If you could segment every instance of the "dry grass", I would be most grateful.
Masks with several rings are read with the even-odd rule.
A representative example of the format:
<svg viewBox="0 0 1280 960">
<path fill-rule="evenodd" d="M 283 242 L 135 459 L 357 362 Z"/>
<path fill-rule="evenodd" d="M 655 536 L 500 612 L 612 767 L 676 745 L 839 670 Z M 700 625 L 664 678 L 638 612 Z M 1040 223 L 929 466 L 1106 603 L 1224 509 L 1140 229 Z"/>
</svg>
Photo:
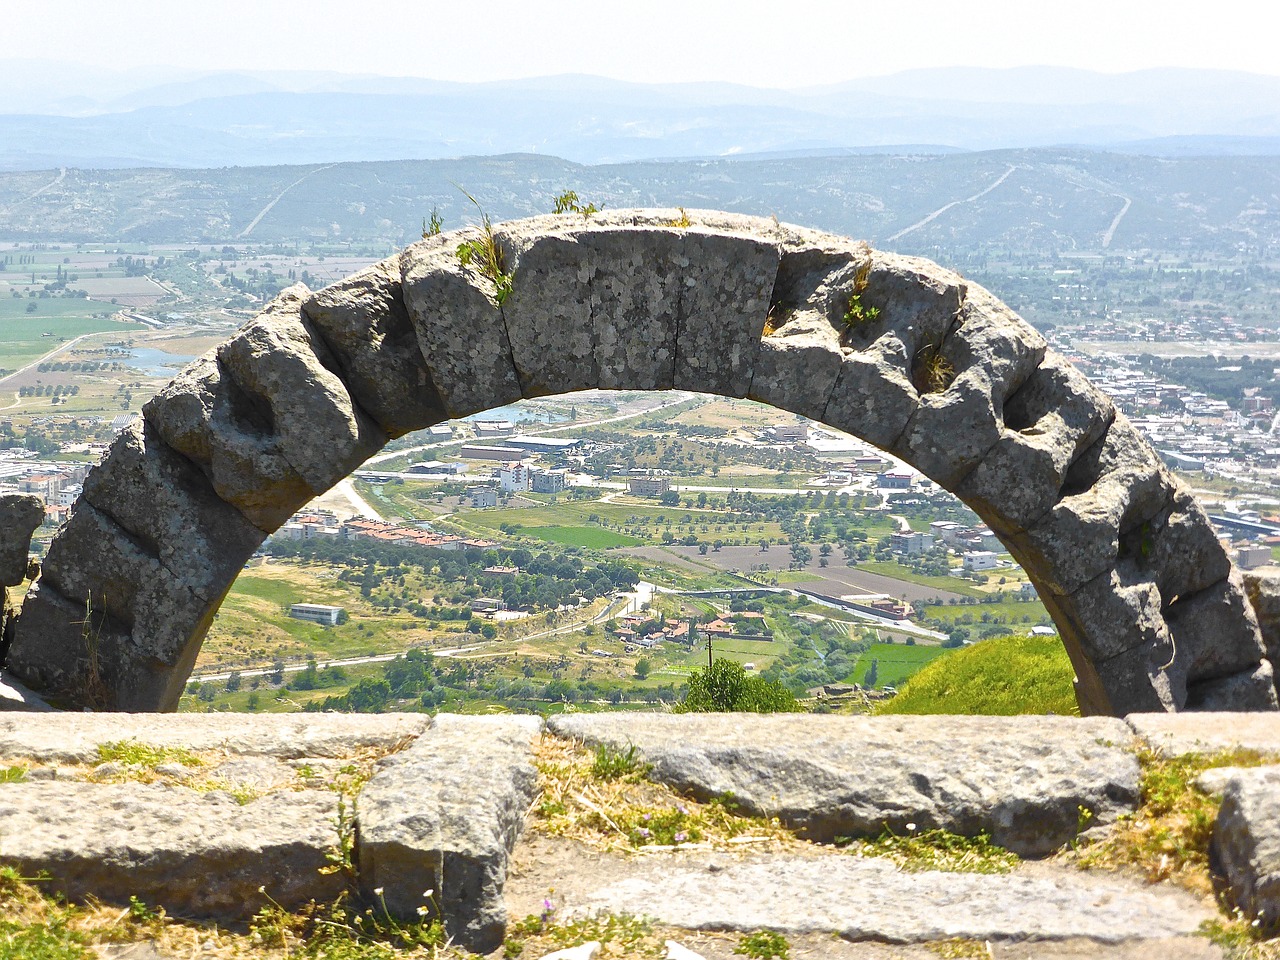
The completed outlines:
<svg viewBox="0 0 1280 960">
<path fill-rule="evenodd" d="M 687 849 L 695 847 L 735 849 L 750 845 L 753 849 L 778 850 L 802 843 L 775 819 L 741 816 L 731 798 L 704 803 L 677 794 L 669 788 L 647 780 L 639 770 L 609 780 L 593 774 L 597 755 L 575 743 L 545 735 L 536 748 L 535 765 L 539 772 L 541 798 L 534 810 L 532 828 L 554 836 L 573 839 L 603 850 L 617 851 Z"/>
</svg>

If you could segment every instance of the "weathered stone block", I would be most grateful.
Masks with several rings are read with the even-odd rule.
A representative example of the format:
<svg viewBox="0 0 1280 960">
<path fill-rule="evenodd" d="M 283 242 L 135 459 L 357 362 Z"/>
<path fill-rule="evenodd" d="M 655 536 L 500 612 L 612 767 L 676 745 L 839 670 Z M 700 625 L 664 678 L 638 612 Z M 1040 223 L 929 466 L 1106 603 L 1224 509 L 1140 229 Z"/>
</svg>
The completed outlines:
<svg viewBox="0 0 1280 960">
<path fill-rule="evenodd" d="M 1245 599 L 1243 586 L 1238 575 L 1233 573 L 1231 577 L 1194 594 L 1180 597 L 1165 610 L 1165 618 L 1178 650 L 1179 658 L 1185 660 L 1190 680 L 1218 678 L 1256 669 L 1266 655 L 1253 611 Z"/>
<path fill-rule="evenodd" d="M 1280 713 L 1272 712 L 1263 713 L 1243 712 L 1210 716 L 1192 713 L 1137 713 L 1126 716 L 1125 721 L 1137 735 L 1165 756 L 1171 757 L 1186 753 L 1211 754 L 1238 748 L 1254 751 L 1266 755 L 1280 756 Z"/>
<path fill-rule="evenodd" d="M 1128 650 L 1144 647 L 1162 662 L 1171 662 L 1175 656 L 1175 644 L 1162 614 L 1162 599 L 1156 586 L 1138 574 L 1128 565 L 1122 565 L 1084 585 L 1063 601 L 1063 609 L 1075 628 L 1087 656 L 1097 662 L 1106 661 Z"/>
<path fill-rule="evenodd" d="M 315 494 L 324 493 L 386 444 L 388 436 L 354 404 L 344 382 L 332 371 L 336 364 L 323 343 L 309 331 L 301 316 L 302 300 L 310 295 L 302 284 L 286 289 L 255 319 L 216 349 L 219 362 L 243 393 L 254 399 L 263 411 L 269 411 L 270 432 L 278 439 L 280 451 Z"/>
<path fill-rule="evenodd" d="M 540 729 L 540 720 L 526 717 L 470 717 L 438 715 L 432 729 L 399 754 L 381 761 L 360 797 L 357 838 L 361 888 L 367 896 L 380 887 L 389 913 L 401 919 L 415 920 L 426 891 L 432 891 L 451 938 L 473 951 L 487 953 L 502 943 L 507 919 L 502 897 L 508 861 L 537 788 L 532 762 L 532 744 Z"/>
<path fill-rule="evenodd" d="M 923 394 L 908 424 L 889 451 L 913 466 L 948 490 L 974 470 L 1001 438 L 1002 430 L 997 418 L 990 387 L 979 371 L 964 372 L 942 392 Z"/>
<path fill-rule="evenodd" d="M 1212 866 L 1224 880 L 1224 899 L 1250 919 L 1256 919 L 1268 935 L 1280 929 L 1280 768 L 1265 767 L 1238 771 L 1227 783 L 1215 827 L 1210 852 Z"/>
<path fill-rule="evenodd" d="M 198 753 L 210 751 L 253 757 L 273 757 L 284 760 L 348 757 L 363 751 L 393 752 L 429 729 L 430 719 L 424 714 L 260 714 L 248 721 L 244 714 L 198 714 L 190 713 L 154 715 L 67 712 L 38 717 L 0 717 L 0 757 L 6 760 L 29 759 L 41 764 L 93 764 L 99 759 L 99 745 L 131 739 L 153 747 L 182 747 Z"/>
<path fill-rule="evenodd" d="M 92 896 L 120 904 L 132 895 L 173 915 L 246 921 L 266 903 L 259 886 L 286 910 L 300 907 L 310 901 L 332 901 L 343 891 L 340 875 L 321 872 L 335 843 L 336 794 L 328 791 L 280 792 L 242 805 L 226 793 L 199 794 L 185 788 L 138 784 L 106 785 L 53 782 L 10 784 L 0 791 L 0 859 L 26 876 L 49 875 L 41 890 L 77 901 Z"/>
<path fill-rule="evenodd" d="M 732 397 L 745 397 L 748 391 L 776 279 L 780 257 L 779 245 L 760 238 L 707 233 L 691 228 L 681 233 L 677 265 L 682 268 L 673 387 Z"/>
<path fill-rule="evenodd" d="M 1019 389 L 1003 402 L 1004 428 L 1000 440 L 955 490 L 998 531 L 1011 532 L 1024 529 L 1044 516 L 1058 500 L 1070 464 L 1103 435 L 1114 416 L 1113 404 L 1066 360 L 1049 350 L 1044 358 Z"/>
<path fill-rule="evenodd" d="M 147 421 L 137 422 L 119 434 L 101 463 L 89 471 L 84 483 L 83 500 L 120 527 L 122 534 L 145 547 L 167 571 L 206 601 L 223 594 L 264 539 L 264 533 L 235 507 L 218 497 L 206 475 L 190 460 L 167 447 Z"/>
<path fill-rule="evenodd" d="M 988 832 L 994 842 L 1027 856 L 1044 856 L 1075 837 L 1082 806 L 1104 823 L 1137 806 L 1138 763 L 1126 747 L 1129 730 L 1118 720 L 1028 717 L 820 717 L 796 715 L 755 715 L 565 714 L 549 718 L 548 727 L 555 735 L 625 749 L 634 746 L 656 780 L 703 799 L 731 794 L 744 809 L 756 815 L 776 816 L 814 840 L 879 835 L 886 827 L 901 834 L 911 822 L 921 829 L 940 828 L 966 835 Z"/>
<path fill-rule="evenodd" d="M 315 293 L 303 302 L 303 314 L 319 333 L 340 368 L 340 375 L 357 404 L 369 414 L 391 438 L 446 420 L 447 416 L 422 354 L 415 329 L 404 304 L 400 253 Z"/>
<path fill-rule="evenodd" d="M 889 449 L 901 435 L 918 407 L 918 394 L 908 378 L 908 361 L 901 341 L 891 334 L 886 334 L 866 349 L 855 353 L 845 353 L 836 383 L 829 396 L 822 422 L 859 437 L 883 449 Z"/>
<path fill-rule="evenodd" d="M 474 229 L 446 235 L 409 246 L 403 254 L 401 269 L 405 304 L 431 377 L 449 417 L 459 417 L 515 402 L 522 396 L 508 336 L 492 282 L 482 277 L 474 267 L 463 267 L 455 251 L 459 242 L 480 238 L 480 232 Z"/>
<path fill-rule="evenodd" d="M 1243 710 L 1260 711 L 1275 711 L 1277 707 L 1277 697 L 1273 667 L 1269 661 L 1263 660 L 1259 664 L 1230 675 L 1190 681 L 1187 688 L 1186 710 L 1197 711 L 1231 712 Z"/>
<path fill-rule="evenodd" d="M 192 363 L 143 407 L 144 416 L 167 445 L 195 462 L 205 471 L 219 497 L 232 504 L 265 533 L 273 530 L 316 494 L 290 462 L 272 428 L 270 412 L 240 390 L 223 369 L 213 352 Z"/>
<path fill-rule="evenodd" d="M 1268 657 L 1274 665 L 1280 662 L 1280 568 L 1270 567 L 1257 570 L 1241 571 L 1242 582 L 1248 599 L 1257 619 Z"/>
<path fill-rule="evenodd" d="M 1029 573 L 1066 595 L 1113 567 L 1120 557 L 1120 534 L 1139 529 L 1168 506 L 1178 485 L 1151 448 L 1124 417 L 1117 415 L 1103 437 L 1070 466 L 1061 499 L 1046 515 L 1025 530 L 1010 537 Z"/>
<path fill-rule="evenodd" d="M 514 260 L 514 285 L 501 310 L 523 396 L 528 398 L 596 387 L 599 380 L 590 280 L 595 268 L 592 255 L 580 245 L 576 233 L 536 235 L 528 239 Z M 499 240 L 510 248 L 513 242 L 500 231 Z"/>
<path fill-rule="evenodd" d="M 31 536 L 44 519 L 44 506 L 40 498 L 27 494 L 9 494 L 0 497 L 0 586 L 17 586 L 27 577 L 28 569 L 29 551 Z"/>
<path fill-rule="evenodd" d="M 819 421 L 823 420 L 829 399 L 841 372 L 843 358 L 836 333 L 826 320 L 811 310 L 794 315 L 778 332 L 762 338 L 749 393 L 751 399 Z"/>
</svg>

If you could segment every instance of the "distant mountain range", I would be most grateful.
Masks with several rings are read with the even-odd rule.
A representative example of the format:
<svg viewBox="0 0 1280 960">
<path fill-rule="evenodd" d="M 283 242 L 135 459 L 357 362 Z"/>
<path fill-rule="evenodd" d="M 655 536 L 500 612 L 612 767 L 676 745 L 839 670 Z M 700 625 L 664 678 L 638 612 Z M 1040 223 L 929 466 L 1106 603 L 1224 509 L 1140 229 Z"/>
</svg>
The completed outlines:
<svg viewBox="0 0 1280 960">
<path fill-rule="evenodd" d="M 721 84 L 643 85 L 580 75 L 472 84 L 328 73 L 191 73 L 157 69 L 115 73 L 41 61 L 0 60 L 0 169 L 199 167 L 326 163 L 536 153 L 592 164 L 656 159 L 946 152 L 1071 145 L 1156 156 L 1223 155 L 1280 155 L 1280 77 L 1220 71 L 1166 69 L 1111 75 L 1061 68 L 918 70 L 820 88 L 785 91 Z"/>
</svg>

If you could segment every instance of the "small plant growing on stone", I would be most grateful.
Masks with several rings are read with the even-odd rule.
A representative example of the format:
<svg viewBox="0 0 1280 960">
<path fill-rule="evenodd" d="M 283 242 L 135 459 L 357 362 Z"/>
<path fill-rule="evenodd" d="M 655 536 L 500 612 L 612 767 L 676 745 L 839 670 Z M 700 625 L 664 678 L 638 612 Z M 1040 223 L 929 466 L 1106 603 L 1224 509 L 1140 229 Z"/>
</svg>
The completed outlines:
<svg viewBox="0 0 1280 960">
<path fill-rule="evenodd" d="M 434 206 L 429 219 L 424 218 L 422 229 L 422 238 L 427 239 L 431 237 L 440 235 L 442 231 L 443 223 L 437 207 Z"/>
<path fill-rule="evenodd" d="M 88 594 L 85 601 L 85 617 L 80 623 L 85 652 L 85 659 L 83 679 L 83 689 L 79 692 L 87 705 L 96 709 L 105 709 L 109 704 L 109 693 L 102 675 L 99 642 L 102 617 L 95 623 L 93 611 L 92 596 Z"/>
<path fill-rule="evenodd" d="M 683 207 L 678 207 L 679 216 L 670 221 L 671 226 L 684 229 L 692 226 L 692 221 Z"/>
<path fill-rule="evenodd" d="M 576 213 L 586 218 L 604 209 L 593 202 L 583 205 L 576 191 L 569 190 L 557 196 L 554 200 L 553 212 L 557 214 Z"/>
<path fill-rule="evenodd" d="M 942 352 L 942 343 L 940 339 L 925 344 L 916 355 L 913 378 L 920 393 L 939 393 L 947 389 L 954 381 L 956 374 L 954 367 Z"/>
<path fill-rule="evenodd" d="M 27 767 L 19 766 L 0 767 L 0 784 L 7 783 L 17 783 L 24 782 L 27 778 Z"/>
<path fill-rule="evenodd" d="M 480 237 L 460 243 L 455 252 L 463 267 L 474 265 L 477 270 L 494 284 L 496 301 L 500 306 L 512 292 L 514 276 L 507 269 L 505 255 L 494 233 L 490 217 L 474 197 L 463 190 L 464 195 L 475 205 L 480 214 Z"/>
<path fill-rule="evenodd" d="M 846 333 L 850 333 L 875 321 L 880 315 L 879 308 L 863 304 L 862 296 L 868 285 L 872 263 L 869 259 L 855 271 L 853 290 L 847 302 L 843 318 Z"/>
<path fill-rule="evenodd" d="M 790 960 L 790 945 L 784 936 L 774 931 L 758 930 L 744 936 L 734 950 L 734 954 L 743 955 L 758 960 Z"/>
<path fill-rule="evenodd" d="M 600 744 L 595 750 L 591 773 L 598 780 L 637 779 L 648 771 L 649 765 L 640 760 L 634 745 L 629 745 L 625 751 L 610 744 Z"/>
<path fill-rule="evenodd" d="M 161 922 L 164 912 L 151 907 L 135 895 L 131 895 L 127 909 L 127 918 L 131 923 L 139 925 L 153 925 Z"/>
</svg>

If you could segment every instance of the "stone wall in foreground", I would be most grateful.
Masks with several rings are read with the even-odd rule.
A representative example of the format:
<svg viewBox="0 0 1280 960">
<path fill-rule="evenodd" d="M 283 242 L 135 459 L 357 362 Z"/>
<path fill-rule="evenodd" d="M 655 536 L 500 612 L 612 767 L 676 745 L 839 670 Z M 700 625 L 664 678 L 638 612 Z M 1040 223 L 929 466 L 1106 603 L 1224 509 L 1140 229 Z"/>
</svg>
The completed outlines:
<svg viewBox="0 0 1280 960">
<path fill-rule="evenodd" d="M 1044 858 L 1075 842 L 1083 823 L 1094 837 L 1140 804 L 1140 751 L 1168 756 L 1246 748 L 1258 768 L 1210 770 L 1204 788 L 1225 795 L 1210 849 L 1226 902 L 1271 925 L 1280 907 L 1280 714 L 1138 715 L 1125 718 L 606 714 L 527 717 L 176 714 L 170 716 L 0 713 L 0 864 L 43 879 L 42 892 L 127 906 L 131 895 L 174 916 L 243 922 L 270 902 L 290 910 L 348 895 L 411 922 L 423 906 L 440 910 L 453 942 L 482 953 L 499 947 L 509 924 L 552 895 L 560 917 L 622 913 L 688 929 L 813 931 L 902 944 L 955 937 L 1115 943 L 1190 935 L 1212 915 L 1212 905 L 1156 885 L 1051 861 L 1007 876 L 904 871 L 889 861 L 833 849 L 829 841 L 942 829 L 967 837 L 982 835 L 1025 858 Z M 565 769 L 566 741 L 635 753 L 651 779 L 695 801 L 731 796 L 741 812 L 777 819 L 815 844 L 804 848 L 695 842 L 611 855 L 525 823 L 540 796 L 539 757 Z M 579 883 L 581 857 L 609 860 L 594 882 Z M 599 785 L 580 773 L 571 789 L 588 798 Z M 532 828 L 534 852 L 521 860 L 519 842 Z"/>
<path fill-rule="evenodd" d="M 696 391 L 758 400 L 851 433 L 908 462 L 965 501 L 988 523 L 1027 571 L 1058 627 L 1077 674 L 1077 695 L 1085 714 L 1196 710 L 1275 710 L 1272 660 L 1240 581 L 1202 509 L 1115 407 L 1029 326 L 985 290 L 928 261 L 876 252 L 859 242 L 764 220 L 712 212 L 641 210 L 534 218 L 493 228 L 506 277 L 487 276 L 458 257 L 458 244 L 486 239 L 475 229 L 434 237 L 317 293 L 293 286 L 219 347 L 194 362 L 145 406 L 141 423 L 123 433 L 89 476 L 70 520 L 57 537 L 17 622 L 6 666 L 24 682 L 72 706 L 140 711 L 174 710 L 212 617 L 248 556 L 295 510 L 342 479 L 390 439 L 437 422 L 533 397 L 591 388 Z"/>
</svg>

